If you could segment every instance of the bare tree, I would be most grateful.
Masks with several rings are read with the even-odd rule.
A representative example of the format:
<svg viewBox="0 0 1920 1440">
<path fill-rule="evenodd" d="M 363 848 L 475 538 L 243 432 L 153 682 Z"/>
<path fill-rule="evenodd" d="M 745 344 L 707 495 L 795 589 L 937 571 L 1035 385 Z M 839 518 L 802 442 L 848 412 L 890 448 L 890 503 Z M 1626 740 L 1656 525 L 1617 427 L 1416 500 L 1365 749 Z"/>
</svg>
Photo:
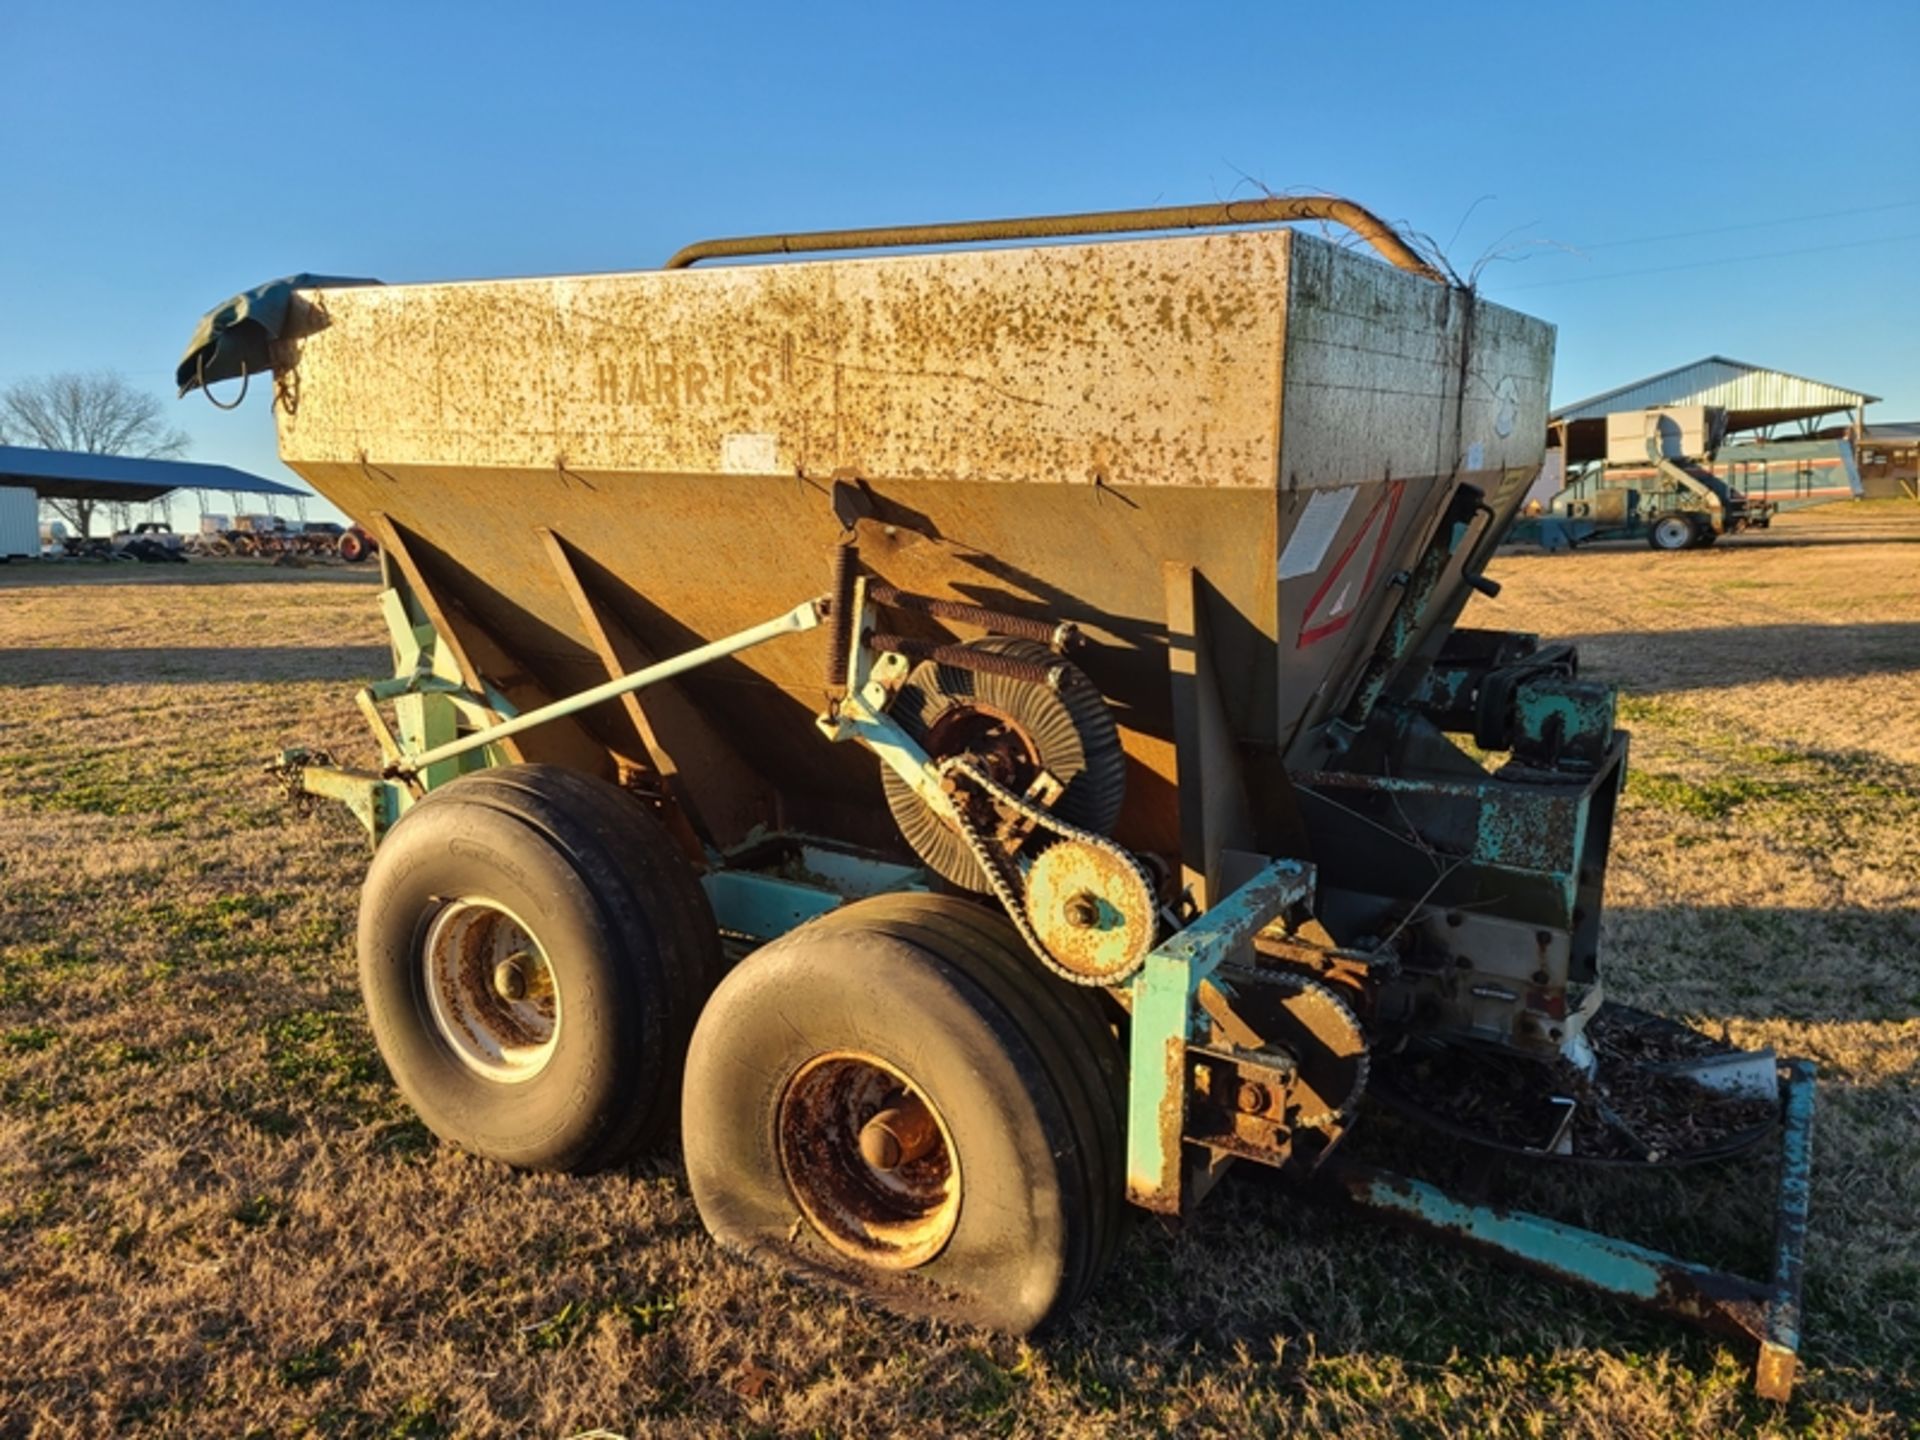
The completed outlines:
<svg viewBox="0 0 1920 1440">
<path fill-rule="evenodd" d="M 186 451 L 190 437 L 165 423 L 159 400 L 114 372 L 75 373 L 65 372 L 21 380 L 0 391 L 0 442 L 36 446 L 49 449 L 152 458 L 176 458 Z M 98 500 L 49 498 L 44 502 L 59 517 L 74 526 L 82 538 L 88 536 Z"/>
</svg>

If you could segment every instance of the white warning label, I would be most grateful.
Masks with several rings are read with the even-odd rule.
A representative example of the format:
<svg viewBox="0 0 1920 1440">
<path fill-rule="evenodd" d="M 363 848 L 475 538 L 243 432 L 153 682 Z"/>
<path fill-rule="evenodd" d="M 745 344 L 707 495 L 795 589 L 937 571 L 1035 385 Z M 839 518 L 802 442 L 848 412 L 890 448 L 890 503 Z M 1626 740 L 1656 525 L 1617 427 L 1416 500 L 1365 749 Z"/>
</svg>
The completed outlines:
<svg viewBox="0 0 1920 1440">
<path fill-rule="evenodd" d="M 777 440 L 775 435 L 760 433 L 729 433 L 723 437 L 720 461 L 722 473 L 769 474 L 776 473 Z"/>
<path fill-rule="evenodd" d="M 1299 516 L 1278 561 L 1278 580 L 1283 581 L 1315 573 L 1319 569 L 1353 502 L 1358 487 L 1349 487 L 1335 490 L 1316 490 Z"/>
</svg>

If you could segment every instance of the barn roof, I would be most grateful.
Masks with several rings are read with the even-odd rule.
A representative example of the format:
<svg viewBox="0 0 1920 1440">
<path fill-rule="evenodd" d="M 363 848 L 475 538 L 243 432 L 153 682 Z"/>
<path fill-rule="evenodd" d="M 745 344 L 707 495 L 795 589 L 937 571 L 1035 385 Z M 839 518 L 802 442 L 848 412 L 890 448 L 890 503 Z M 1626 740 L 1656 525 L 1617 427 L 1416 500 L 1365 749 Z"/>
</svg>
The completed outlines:
<svg viewBox="0 0 1920 1440">
<path fill-rule="evenodd" d="M 0 446 L 0 486 L 26 486 L 43 498 L 133 502 L 152 500 L 179 489 L 202 489 L 273 496 L 306 497 L 309 492 L 224 465 L 52 450 L 35 447 Z"/>
<path fill-rule="evenodd" d="M 1549 424 L 1568 428 L 1568 459 L 1575 463 L 1604 454 L 1604 420 L 1609 413 L 1686 405 L 1702 405 L 1726 409 L 1729 433 L 1854 410 L 1881 398 L 1820 381 L 1715 355 L 1559 407 L 1550 414 Z"/>
<path fill-rule="evenodd" d="M 1739 414 L 1773 414 L 1779 419 L 1808 418 L 1854 408 L 1877 401 L 1879 397 L 1721 356 L 1711 356 L 1555 409 L 1550 417 L 1554 422 L 1602 418 L 1613 412 L 1694 404 L 1720 407 Z M 1778 423 L 1761 419 L 1757 424 Z"/>
</svg>

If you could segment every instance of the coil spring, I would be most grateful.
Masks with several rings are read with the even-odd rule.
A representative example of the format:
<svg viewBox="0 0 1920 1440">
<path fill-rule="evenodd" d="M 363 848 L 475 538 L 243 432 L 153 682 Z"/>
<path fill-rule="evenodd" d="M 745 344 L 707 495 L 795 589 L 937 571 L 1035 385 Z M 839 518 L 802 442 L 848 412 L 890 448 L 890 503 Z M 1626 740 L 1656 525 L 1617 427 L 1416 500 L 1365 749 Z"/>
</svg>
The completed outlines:
<svg viewBox="0 0 1920 1440">
<path fill-rule="evenodd" d="M 837 544 L 832 556 L 829 624 L 827 642 L 826 683 L 830 696 L 837 698 L 845 693 L 853 635 L 853 597 L 858 568 L 858 546 L 850 540 Z"/>
</svg>

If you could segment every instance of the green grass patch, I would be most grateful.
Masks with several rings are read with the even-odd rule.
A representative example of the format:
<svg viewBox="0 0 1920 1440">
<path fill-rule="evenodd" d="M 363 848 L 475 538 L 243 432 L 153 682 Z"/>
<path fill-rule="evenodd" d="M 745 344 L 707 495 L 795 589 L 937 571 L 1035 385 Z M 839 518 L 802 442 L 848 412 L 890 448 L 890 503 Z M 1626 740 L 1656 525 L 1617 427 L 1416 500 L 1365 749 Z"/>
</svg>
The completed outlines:
<svg viewBox="0 0 1920 1440">
<path fill-rule="evenodd" d="M 335 1012 L 300 1010 L 269 1022 L 265 1029 L 268 1066 L 280 1080 L 305 1089 L 336 1093 L 355 1090 L 380 1078 L 379 1064 L 355 1017 Z"/>
<path fill-rule="evenodd" d="M 1023 1390 L 1022 1377 L 1000 1363 L 985 1348 L 969 1345 L 959 1356 L 965 1367 L 969 1383 L 963 1388 L 960 1402 L 964 1412 L 974 1427 L 989 1426 L 1000 1430 L 999 1422 L 1012 1419 L 1008 1411 Z"/>
<path fill-rule="evenodd" d="M 255 1195 L 235 1207 L 232 1213 L 234 1219 L 244 1227 L 252 1229 L 267 1228 L 281 1215 L 281 1206 L 267 1195 Z"/>
<path fill-rule="evenodd" d="M 34 1231 L 45 1227 L 60 1214 L 60 1193 L 56 1186 L 42 1185 L 0 1202 L 0 1234 Z"/>
<path fill-rule="evenodd" d="M 570 1300 L 552 1315 L 524 1329 L 526 1344 L 535 1351 L 563 1349 L 572 1344 L 582 1331 L 591 1312 L 591 1307 L 586 1301 Z"/>
<path fill-rule="evenodd" d="M 159 815 L 173 808 L 181 797 L 181 785 L 166 769 L 162 758 L 150 750 L 127 748 L 98 748 L 60 753 L 15 754 L 0 760 L 0 774 L 10 782 L 7 787 L 28 809 L 40 813 L 71 813 L 119 817 Z"/>
<path fill-rule="evenodd" d="M 383 1433 L 385 1440 L 437 1440 L 451 1433 L 438 1415 L 438 1402 L 428 1397 L 414 1396 L 390 1417 Z"/>
<path fill-rule="evenodd" d="M 47 994 L 58 993 L 63 978 L 96 965 L 98 957 L 70 937 L 57 941 L 0 947 L 0 1008 L 13 1007 L 28 1008 L 39 1004 Z"/>
<path fill-rule="evenodd" d="M 569 1300 L 555 1313 L 536 1323 L 522 1327 L 520 1332 L 526 1345 L 536 1351 L 562 1350 L 572 1345 L 603 1315 L 622 1321 L 634 1336 L 645 1336 L 659 1333 L 681 1309 L 685 1298 L 678 1294 L 647 1295 L 638 1299 L 605 1301 L 588 1299 Z"/>
<path fill-rule="evenodd" d="M 296 1133 L 300 1127 L 298 1120 L 286 1110 L 275 1106 L 253 1106 L 244 1111 L 244 1118 L 252 1125 L 263 1133 L 276 1138 L 286 1138 Z"/>
<path fill-rule="evenodd" d="M 1770 781 L 1742 776 L 1721 777 L 1706 781 L 1691 781 L 1675 775 L 1637 769 L 1629 774 L 1628 793 L 1662 810 L 1675 811 L 1708 820 L 1725 820 L 1746 805 L 1791 797 L 1798 787 L 1789 782 Z"/>
<path fill-rule="evenodd" d="M 1680 728 L 1696 725 L 1699 720 L 1698 712 L 1686 706 L 1667 700 L 1645 696 L 1628 692 L 1618 696 L 1617 715 L 1622 725 L 1647 727 Z"/>
<path fill-rule="evenodd" d="M 255 894 L 243 892 L 200 902 L 180 901 L 162 897 L 137 917 L 157 929 L 169 940 L 193 946 L 215 946 L 241 932 L 253 929 L 255 920 L 270 920 L 290 897 L 278 894 Z"/>
<path fill-rule="evenodd" d="M 151 1066 L 162 1058 L 159 1050 L 151 1047 L 112 1040 L 96 1046 L 88 1053 L 87 1068 L 95 1073 L 106 1074 L 129 1068 Z"/>
<path fill-rule="evenodd" d="M 317 1346 L 294 1353 L 281 1363 L 279 1372 L 282 1382 L 295 1388 L 304 1388 L 324 1379 L 339 1374 L 343 1364 L 335 1352 L 324 1346 Z"/>
</svg>

